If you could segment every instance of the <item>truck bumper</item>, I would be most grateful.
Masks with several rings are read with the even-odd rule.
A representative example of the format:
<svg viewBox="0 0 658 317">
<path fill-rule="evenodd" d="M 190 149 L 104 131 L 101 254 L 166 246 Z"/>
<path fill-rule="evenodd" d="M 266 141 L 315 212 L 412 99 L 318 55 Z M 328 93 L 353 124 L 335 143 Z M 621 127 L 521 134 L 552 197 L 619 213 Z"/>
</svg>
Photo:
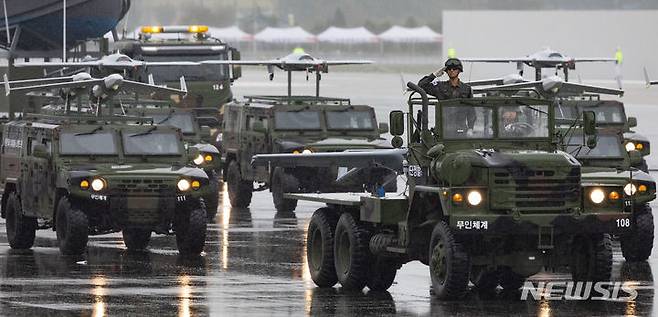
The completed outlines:
<svg viewBox="0 0 658 317">
<path fill-rule="evenodd" d="M 632 214 L 628 213 L 607 213 L 603 214 L 585 214 L 577 217 L 572 215 L 538 215 L 526 214 L 519 217 L 515 217 L 511 215 L 450 215 L 450 226 L 457 234 L 499 234 L 504 235 L 533 234 L 537 234 L 542 230 L 549 228 L 555 233 L 567 234 L 600 233 L 621 234 L 630 230 L 632 222 Z"/>
</svg>

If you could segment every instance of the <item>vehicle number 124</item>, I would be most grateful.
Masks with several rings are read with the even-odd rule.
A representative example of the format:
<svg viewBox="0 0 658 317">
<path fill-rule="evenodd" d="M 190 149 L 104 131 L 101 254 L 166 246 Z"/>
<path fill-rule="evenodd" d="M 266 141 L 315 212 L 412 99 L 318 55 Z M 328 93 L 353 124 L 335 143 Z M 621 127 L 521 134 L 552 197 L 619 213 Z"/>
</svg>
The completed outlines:
<svg viewBox="0 0 658 317">
<path fill-rule="evenodd" d="M 630 227 L 631 223 L 630 224 L 630 219 L 626 218 L 624 219 L 616 219 L 617 227 L 622 228 L 626 228 Z"/>
</svg>

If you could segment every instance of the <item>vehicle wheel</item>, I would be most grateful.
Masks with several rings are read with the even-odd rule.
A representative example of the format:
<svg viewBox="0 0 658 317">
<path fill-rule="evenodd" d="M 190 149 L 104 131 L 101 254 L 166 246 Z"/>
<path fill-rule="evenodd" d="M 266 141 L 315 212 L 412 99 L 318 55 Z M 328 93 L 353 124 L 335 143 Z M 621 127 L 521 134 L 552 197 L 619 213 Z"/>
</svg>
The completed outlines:
<svg viewBox="0 0 658 317">
<path fill-rule="evenodd" d="M 307 235 L 307 263 L 310 271 L 311 277 L 315 284 L 320 287 L 331 287 L 336 284 L 337 278 L 334 261 L 334 233 L 339 215 L 333 210 L 329 208 L 320 208 L 314 212 L 309 224 Z"/>
<path fill-rule="evenodd" d="M 216 177 L 212 177 L 210 181 L 209 188 L 210 186 L 209 193 L 204 197 L 204 201 L 206 206 L 207 217 L 208 223 L 213 223 L 218 211 L 220 191 L 221 187 L 219 181 Z"/>
<path fill-rule="evenodd" d="M 501 287 L 505 290 L 509 291 L 513 291 L 517 290 L 522 287 L 526 279 L 523 275 L 518 274 L 508 267 L 504 267 L 500 269 L 499 275 L 499 279 Z"/>
<path fill-rule="evenodd" d="M 227 173 L 227 178 L 229 199 L 232 207 L 243 208 L 248 207 L 251 201 L 253 189 L 253 182 L 243 180 L 241 174 L 239 165 L 235 160 L 231 160 L 228 166 Z"/>
<path fill-rule="evenodd" d="M 179 253 L 189 255 L 197 255 L 201 253 L 205 245 L 206 235 L 207 217 L 205 209 L 202 205 L 202 207 L 191 210 L 187 215 L 183 215 L 177 219 L 179 219 L 175 227 L 176 240 Z"/>
<path fill-rule="evenodd" d="M 379 258 L 374 261 L 372 261 L 369 269 L 367 282 L 366 284 L 371 291 L 386 291 L 394 282 L 399 265 L 393 261 L 388 261 L 384 259 Z"/>
<path fill-rule="evenodd" d="M 85 213 L 73 206 L 65 196 L 59 200 L 56 217 L 56 233 L 59 244 L 60 252 L 65 255 L 79 255 L 85 252 L 88 240 L 88 235 L 89 231 L 88 224 L 88 219 Z"/>
<path fill-rule="evenodd" d="M 570 268 L 574 281 L 606 281 L 610 279 L 612 264 L 612 246 L 611 239 L 609 234 L 596 234 L 589 236 L 579 236 L 575 237 L 572 250 Z"/>
<path fill-rule="evenodd" d="M 285 199 L 283 196 L 284 193 L 295 192 L 299 191 L 299 182 L 295 176 L 286 173 L 283 168 L 278 167 L 273 170 L 271 181 L 271 189 L 273 200 L 275 207 L 278 212 L 287 212 L 294 211 L 297 205 L 297 200 L 291 199 Z"/>
<path fill-rule="evenodd" d="M 651 209 L 647 204 L 641 210 L 637 212 L 634 218 L 634 224 L 630 232 L 621 237 L 621 247 L 622 253 L 627 262 L 638 262 L 647 260 L 651 254 L 653 246 L 654 232 L 654 226 L 653 217 Z"/>
<path fill-rule="evenodd" d="M 458 299 L 465 296 L 468 288 L 470 260 L 468 255 L 462 244 L 458 242 L 445 222 L 441 221 L 435 227 L 432 233 L 429 252 L 430 262 L 430 273 L 434 295 L 440 299 Z"/>
<path fill-rule="evenodd" d="M 361 290 L 366 285 L 370 266 L 369 260 L 371 256 L 369 249 L 370 232 L 355 220 L 351 214 L 347 213 L 343 213 L 340 217 L 337 224 L 335 232 L 334 251 L 335 266 L 338 280 L 343 288 L 351 290 Z"/>
<path fill-rule="evenodd" d="M 31 217 L 27 217 L 23 215 L 19 196 L 15 192 L 11 192 L 6 202 L 6 229 L 7 237 L 10 247 L 14 249 L 28 249 L 32 247 L 34 243 L 37 224 L 36 218 Z"/>
<path fill-rule="evenodd" d="M 122 230 L 123 239 L 127 249 L 131 251 L 145 250 L 149 243 L 151 235 L 151 229 L 131 228 L 126 228 Z"/>
<path fill-rule="evenodd" d="M 481 292 L 488 292 L 493 291 L 497 288 L 499 278 L 497 270 L 492 270 L 484 266 L 472 266 L 470 273 L 470 281 L 474 284 L 476 289 Z"/>
</svg>

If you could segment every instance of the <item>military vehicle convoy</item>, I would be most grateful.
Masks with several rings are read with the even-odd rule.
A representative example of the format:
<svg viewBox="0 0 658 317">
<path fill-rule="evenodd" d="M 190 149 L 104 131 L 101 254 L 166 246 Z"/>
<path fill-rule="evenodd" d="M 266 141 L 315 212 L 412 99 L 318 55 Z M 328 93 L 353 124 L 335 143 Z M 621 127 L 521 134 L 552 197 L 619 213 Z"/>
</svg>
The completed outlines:
<svg viewBox="0 0 658 317">
<path fill-rule="evenodd" d="M 345 288 L 360 289 L 366 286 L 374 290 L 387 289 L 393 282 L 397 269 L 404 263 L 418 259 L 429 266 L 434 294 L 441 299 L 459 298 L 465 295 L 469 280 L 483 291 L 500 285 L 505 289 L 518 289 L 527 277 L 536 273 L 543 267 L 569 267 L 574 280 L 600 281 L 609 279 L 612 261 L 611 235 L 629 232 L 632 213 L 623 207 L 631 198 L 625 195 L 623 184 L 586 181 L 582 179 L 581 165 L 576 158 L 558 149 L 559 140 L 555 130 L 555 112 L 550 101 L 540 99 L 485 97 L 430 102 L 424 91 L 413 83 L 408 84 L 421 98 L 410 97 L 407 121 L 402 111 L 392 111 L 390 122 L 394 145 L 400 148 L 406 120 L 408 149 L 403 158 L 409 188 L 408 195 L 323 194 L 285 194 L 284 197 L 324 202 L 328 205 L 315 211 L 310 223 L 307 238 L 308 263 L 312 278 L 318 286 L 329 287 L 338 282 Z M 287 154 L 275 158 L 266 155 L 253 158 L 255 166 L 311 166 L 328 158 L 297 157 Z M 590 138 L 596 133 L 594 115 L 588 112 L 584 119 L 586 135 Z M 361 160 L 354 155 L 346 165 L 376 161 L 363 153 Z M 437 126 L 429 127 L 430 113 L 434 118 Z M 412 116 L 418 106 L 422 106 L 416 118 Z M 346 154 L 336 153 L 334 160 Z"/>
<path fill-rule="evenodd" d="M 205 245 L 206 210 L 202 199 L 209 187 L 209 180 L 203 169 L 188 167 L 190 160 L 199 156 L 197 149 L 186 152 L 181 133 L 175 128 L 150 124 L 130 125 L 120 121 L 136 122 L 144 119 L 132 117 L 62 116 L 27 115 L 24 119 L 5 123 L 3 131 L 0 177 L 2 187 L 1 214 L 6 220 L 8 242 L 13 249 L 27 249 L 33 246 L 36 230 L 51 228 L 56 231 L 60 250 L 64 254 L 82 254 L 85 250 L 89 236 L 121 231 L 127 248 L 132 251 L 147 248 L 152 232 L 162 234 L 175 233 L 179 252 L 187 254 L 199 254 Z"/>
<path fill-rule="evenodd" d="M 342 170 L 338 167 L 309 167 L 283 168 L 251 167 L 252 156 L 265 153 L 293 153 L 297 155 L 304 155 L 308 153 L 391 148 L 389 144 L 379 135 L 388 131 L 388 125 L 384 123 L 378 124 L 372 107 L 364 105 L 354 105 L 347 99 L 296 96 L 288 97 L 262 96 L 246 97 L 245 103 L 233 103 L 225 105 L 222 139 L 222 155 L 225 162 L 224 179 L 228 184 L 228 192 L 231 206 L 245 208 L 251 203 L 252 191 L 269 189 L 272 193 L 275 209 L 280 212 L 291 212 L 296 208 L 297 200 L 282 197 L 285 192 L 308 192 L 363 191 L 363 183 L 379 184 L 390 191 L 395 191 L 396 185 L 395 173 L 385 169 L 374 168 L 355 171 Z M 260 185 L 254 190 L 254 182 Z"/>
<path fill-rule="evenodd" d="M 646 261 L 651 253 L 653 246 L 654 226 L 652 210 L 648 203 L 656 198 L 656 185 L 654 179 L 647 173 L 631 167 L 642 161 L 642 155 L 636 150 L 626 151 L 622 142 L 623 138 L 619 133 L 608 130 L 599 129 L 597 136 L 597 144 L 595 148 L 586 148 L 582 131 L 576 130 L 564 144 L 564 150 L 577 158 L 582 164 L 583 179 L 593 182 L 604 181 L 608 183 L 615 182 L 624 186 L 624 194 L 632 199 L 627 202 L 626 209 L 632 211 L 631 230 L 620 236 L 622 254 L 627 262 Z"/>
</svg>

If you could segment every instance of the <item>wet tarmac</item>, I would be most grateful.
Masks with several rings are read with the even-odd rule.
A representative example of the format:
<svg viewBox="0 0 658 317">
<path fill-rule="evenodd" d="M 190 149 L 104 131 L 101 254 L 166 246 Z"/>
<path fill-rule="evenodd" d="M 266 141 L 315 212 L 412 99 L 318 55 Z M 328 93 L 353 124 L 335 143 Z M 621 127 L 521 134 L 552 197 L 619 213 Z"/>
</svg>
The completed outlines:
<svg viewBox="0 0 658 317">
<path fill-rule="evenodd" d="M 429 292 L 429 269 L 418 262 L 407 263 L 399 270 L 394 284 L 387 292 L 377 293 L 365 291 L 358 293 L 343 292 L 340 288 L 320 289 L 313 284 L 306 266 L 305 233 L 311 215 L 321 204 L 300 202 L 295 215 L 276 215 L 269 192 L 256 192 L 250 209 L 232 209 L 224 198 L 214 223 L 208 225 L 205 252 L 201 257 L 189 258 L 178 256 L 174 236 L 153 236 L 148 253 L 128 253 L 119 234 L 90 237 L 87 255 L 80 257 L 66 257 L 59 254 L 54 231 L 40 230 L 33 250 L 19 252 L 10 249 L 6 238 L 4 220 L 0 220 L 0 315 L 15 316 L 65 316 L 148 315 L 164 316 L 245 315 L 251 316 L 316 315 L 357 316 L 364 315 L 397 315 L 430 316 L 435 315 L 492 316 L 531 315 L 545 316 L 658 315 L 658 306 L 655 295 L 653 270 L 658 269 L 658 258 L 655 250 L 649 261 L 637 264 L 626 264 L 617 245 L 614 250 L 613 281 L 632 281 L 638 290 L 638 298 L 627 302 L 603 301 L 552 301 L 520 300 L 520 292 L 483 295 L 471 291 L 465 300 L 444 302 L 433 299 Z M 329 81 L 327 90 L 334 95 L 346 88 L 362 104 L 370 97 L 378 108 L 378 118 L 385 118 L 388 111 L 404 102 L 398 78 L 396 87 L 392 82 L 396 74 L 382 74 L 388 79 L 379 87 L 368 87 L 376 91 L 359 94 L 363 87 L 342 85 L 336 81 Z M 649 126 L 651 112 L 651 98 L 657 93 L 656 89 L 645 97 L 639 97 L 631 109 L 639 114 L 640 129 L 645 129 L 650 136 L 658 134 L 658 129 Z M 247 72 L 244 84 L 236 86 L 243 90 L 247 87 L 264 87 L 264 73 Z M 568 274 L 541 273 L 531 278 L 534 282 L 571 280 Z M 340 79 L 362 81 L 365 85 L 381 75 L 338 73 Z"/>
<path fill-rule="evenodd" d="M 442 302 L 430 297 L 428 268 L 418 262 L 407 263 L 399 270 L 395 283 L 388 292 L 376 293 L 365 290 L 360 293 L 343 292 L 340 288 L 320 289 L 313 284 L 306 266 L 305 233 L 311 214 L 322 204 L 300 203 L 295 215 L 277 215 L 273 210 L 269 192 L 255 193 L 251 209 L 233 209 L 223 202 L 215 222 L 208 226 L 208 239 L 203 256 L 192 258 L 178 256 L 174 236 L 154 236 L 147 253 L 131 253 L 126 251 L 120 234 L 91 237 L 87 254 L 82 257 L 67 257 L 59 255 L 54 232 L 46 230 L 39 231 L 35 247 L 28 251 L 15 251 L 8 247 L 3 223 L 0 230 L 0 315 L 15 316 L 59 315 L 92 316 L 121 315 L 193 316 L 218 315 L 278 316 L 287 315 L 329 315 L 348 316 L 371 315 L 457 315 L 470 316 L 487 314 L 491 316 L 526 315 L 550 316 L 557 315 L 652 315 L 658 312 L 654 296 L 652 272 L 658 263 L 654 255 L 648 262 L 636 264 L 625 263 L 617 246 L 614 253 L 613 281 L 631 281 L 638 286 L 638 298 L 630 302 L 598 301 L 550 301 L 520 300 L 521 292 L 481 295 L 473 290 L 465 300 Z M 541 273 L 531 278 L 535 281 L 567 281 L 571 277 L 566 274 Z"/>
</svg>

